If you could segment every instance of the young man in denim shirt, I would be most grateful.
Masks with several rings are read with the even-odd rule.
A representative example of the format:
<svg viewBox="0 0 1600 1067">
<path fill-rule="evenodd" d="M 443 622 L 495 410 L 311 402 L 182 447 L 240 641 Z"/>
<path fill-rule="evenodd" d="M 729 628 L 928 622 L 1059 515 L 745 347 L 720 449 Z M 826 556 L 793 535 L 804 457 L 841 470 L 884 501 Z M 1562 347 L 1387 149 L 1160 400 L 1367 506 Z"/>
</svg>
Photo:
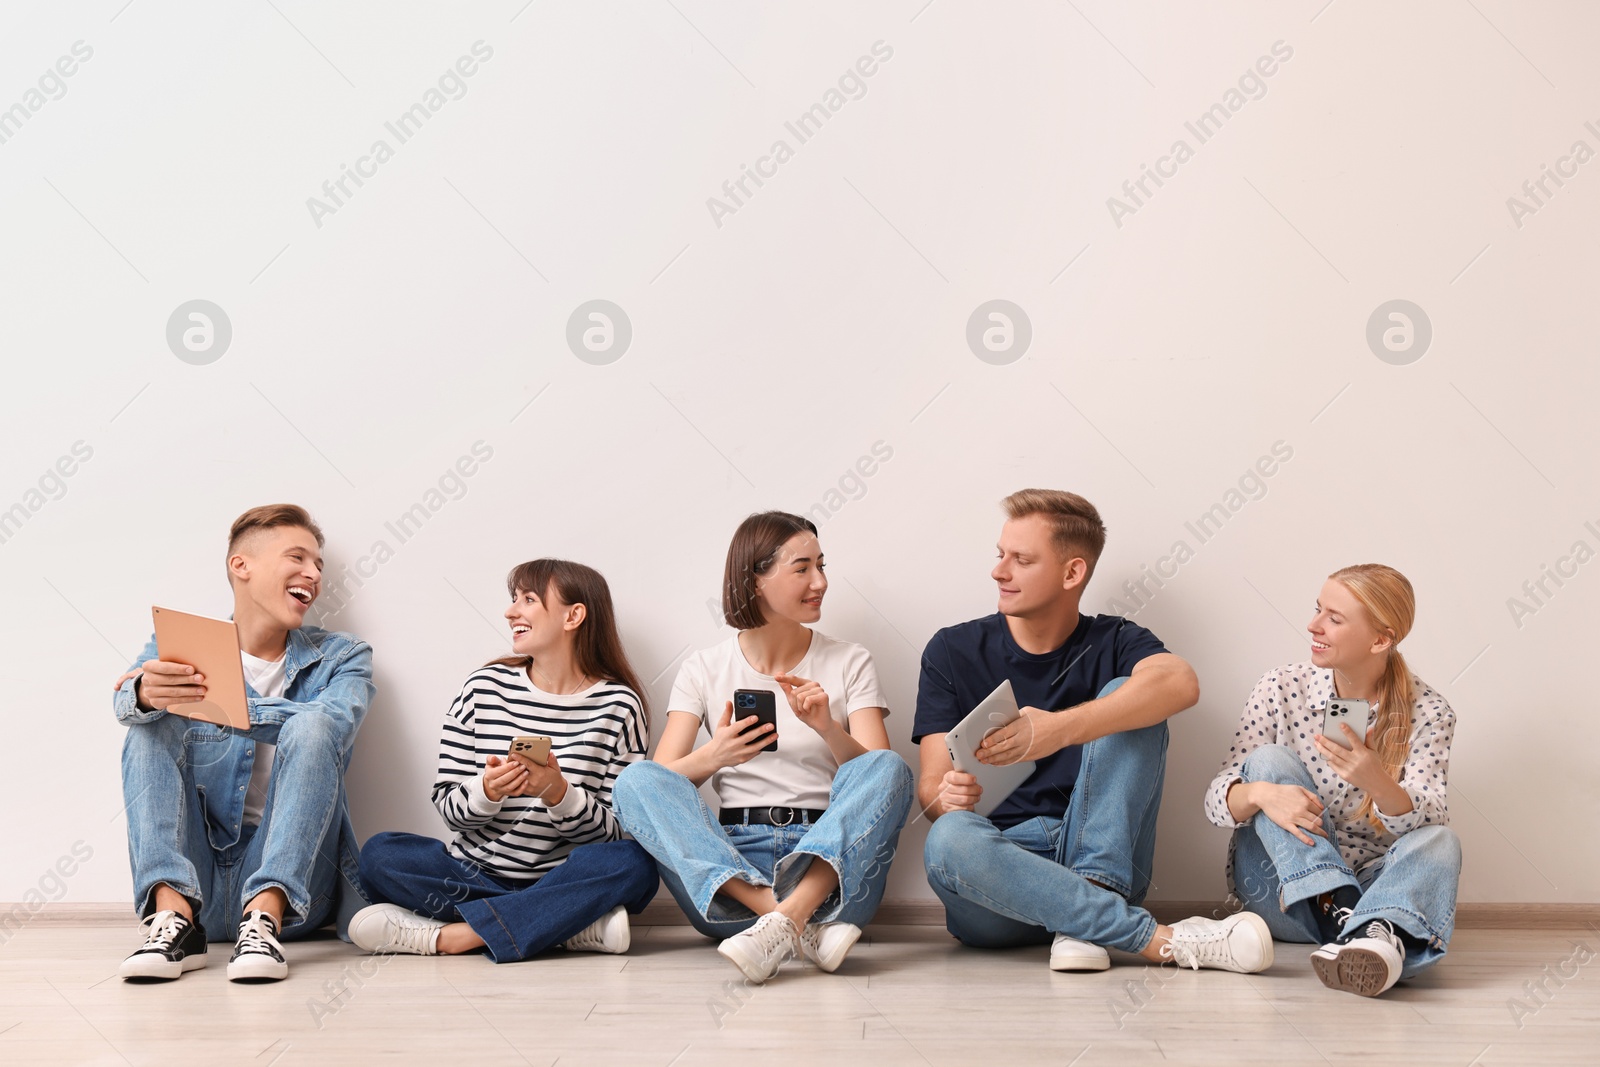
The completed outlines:
<svg viewBox="0 0 1600 1067">
<path fill-rule="evenodd" d="M 119 970 L 124 979 L 170 979 L 205 965 L 207 940 L 222 941 L 238 930 L 227 976 L 234 980 L 279 980 L 288 974 L 279 938 L 302 936 L 337 918 L 341 937 L 352 913 L 364 905 L 343 779 L 356 735 L 373 696 L 370 646 L 349 635 L 302 624 L 321 588 L 323 534 L 303 508 L 286 504 L 257 507 L 241 515 L 230 529 L 227 563 L 247 687 L 250 729 L 236 730 L 169 713 L 168 709 L 205 699 L 206 679 L 191 665 L 159 661 L 153 637 L 117 688 L 113 710 L 127 729 L 122 765 L 135 903 L 148 928 L 144 943 Z"/>
<path fill-rule="evenodd" d="M 940 630 L 923 654 L 913 739 L 921 748 L 918 799 L 932 821 L 924 854 L 930 884 L 945 906 L 949 931 L 965 944 L 984 948 L 1051 943 L 1050 967 L 1061 972 L 1109 968 L 1108 947 L 1186 966 L 1258 972 L 1272 963 L 1272 941 L 1260 919 L 1247 912 L 1220 921 L 1199 917 L 1164 926 L 1140 905 L 1149 887 L 1168 736 L 1167 718 L 1196 704 L 1200 692 L 1194 670 L 1146 629 L 1117 615 L 1082 616 L 1078 606 L 1105 542 L 1105 528 L 1094 506 L 1077 494 L 1032 488 L 1008 496 L 993 578 L 1000 594 L 997 614 Z M 1023 717 L 989 734 L 975 756 L 985 764 L 1037 761 L 1035 771 L 984 818 L 973 811 L 983 793 L 975 776 L 955 770 L 944 737 L 1003 680 L 1010 680 Z"/>
</svg>

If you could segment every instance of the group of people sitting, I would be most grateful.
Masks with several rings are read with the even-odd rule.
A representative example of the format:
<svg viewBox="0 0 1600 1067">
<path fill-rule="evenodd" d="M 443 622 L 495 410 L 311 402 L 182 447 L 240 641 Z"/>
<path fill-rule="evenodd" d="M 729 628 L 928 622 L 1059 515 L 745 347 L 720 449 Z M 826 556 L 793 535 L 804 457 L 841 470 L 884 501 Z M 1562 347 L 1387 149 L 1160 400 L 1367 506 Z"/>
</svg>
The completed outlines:
<svg viewBox="0 0 1600 1067">
<path fill-rule="evenodd" d="M 1441 695 L 1409 672 L 1398 646 L 1413 626 L 1414 590 L 1399 572 L 1376 563 L 1338 569 L 1322 584 L 1309 625 L 1310 660 L 1267 671 L 1247 699 L 1231 748 L 1204 798 L 1207 818 L 1232 832 L 1227 873 L 1232 908 L 1164 925 L 1146 909 L 1171 717 L 1199 701 L 1197 673 L 1147 629 L 1116 615 L 1082 615 L 1079 606 L 1106 539 L 1099 512 L 1078 494 L 1030 488 L 1008 496 L 994 567 L 998 612 L 936 631 L 923 653 L 913 728 L 917 773 L 892 749 L 884 720 L 890 712 L 869 651 L 815 630 L 829 582 L 815 524 L 780 510 L 752 514 L 737 527 L 726 557 L 721 608 L 735 634 L 681 663 L 653 755 L 645 690 L 626 657 L 606 579 L 582 563 L 537 558 L 508 574 L 510 652 L 471 672 L 444 716 L 432 798 L 452 838 L 381 832 L 357 847 L 343 780 L 373 692 L 371 647 L 354 636 L 304 624 L 321 588 L 323 534 L 303 508 L 275 504 L 246 511 L 230 529 L 227 562 L 248 696 L 248 730 L 185 717 L 183 705 L 205 700 L 207 680 L 193 665 L 160 660 L 154 638 L 116 686 L 134 894 L 146 937 L 120 969 L 124 979 L 171 979 L 206 964 L 208 940 L 233 940 L 229 979 L 284 979 L 283 943 L 329 925 L 368 953 L 482 953 L 500 964 L 558 949 L 626 953 L 630 923 L 664 883 L 691 923 L 752 982 L 765 982 L 798 955 L 825 972 L 837 970 L 876 912 L 912 804 L 928 822 L 925 869 L 955 939 L 981 949 L 1047 944 L 1053 971 L 1105 970 L 1112 949 L 1182 966 L 1258 973 L 1272 965 L 1274 940 L 1315 944 L 1313 969 L 1326 986 L 1372 997 L 1438 961 L 1452 933 L 1461 848 L 1448 825 L 1446 776 L 1455 715 Z M 955 769 L 945 735 L 1005 680 L 1023 713 L 983 739 L 975 758 L 989 767 L 1033 760 L 1035 770 L 998 804 L 983 804 L 979 777 Z M 1323 736 L 1323 711 L 1333 698 L 1367 701 L 1373 722 L 1365 735 Z M 771 718 L 754 714 L 735 693 L 773 694 Z M 512 750 L 528 739 L 549 739 L 548 754 Z"/>
</svg>

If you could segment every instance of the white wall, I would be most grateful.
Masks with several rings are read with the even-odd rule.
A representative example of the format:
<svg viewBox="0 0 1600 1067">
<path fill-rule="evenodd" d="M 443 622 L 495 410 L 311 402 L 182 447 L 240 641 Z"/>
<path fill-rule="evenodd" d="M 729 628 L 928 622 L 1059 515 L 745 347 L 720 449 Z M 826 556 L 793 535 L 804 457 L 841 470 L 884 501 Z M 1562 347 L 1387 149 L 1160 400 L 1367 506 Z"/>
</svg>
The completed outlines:
<svg viewBox="0 0 1600 1067">
<path fill-rule="evenodd" d="M 308 505 L 330 532 L 331 579 L 385 540 L 395 551 L 332 620 L 372 641 L 380 690 L 350 775 L 357 829 L 442 830 L 427 800 L 438 720 L 465 672 L 506 647 L 497 618 L 510 565 L 546 553 L 597 565 L 615 588 L 628 646 L 660 710 L 679 657 L 724 635 L 708 611 L 731 528 L 756 508 L 810 509 L 880 440 L 894 453 L 822 527 L 833 580 L 823 628 L 872 648 L 893 704 L 892 737 L 908 757 L 919 649 L 937 627 L 993 610 L 989 565 L 1003 494 L 1028 484 L 1076 489 L 1101 506 L 1112 535 L 1089 598 L 1093 611 L 1182 538 L 1196 551 L 1137 616 L 1198 668 L 1205 695 L 1174 723 L 1154 898 L 1220 896 L 1225 834 L 1204 823 L 1199 801 L 1258 673 L 1305 656 L 1304 624 L 1323 575 L 1346 563 L 1381 559 L 1408 573 L 1421 599 L 1409 659 L 1459 710 L 1451 808 L 1467 850 L 1463 900 L 1594 901 L 1600 894 L 1592 696 L 1579 665 L 1591 658 L 1600 563 L 1587 563 L 1519 620 L 1507 601 L 1578 543 L 1600 550 L 1592 424 L 1599 161 L 1514 214 L 1506 201 L 1581 142 L 1600 150 L 1599 10 L 1569 3 L 1022 4 L 556 5 L 220 5 L 108 1 L 0 13 L 0 106 L 24 105 L 0 149 L 6 390 L 0 504 L 27 513 L 2 544 L 0 900 L 18 900 L 78 840 L 94 850 L 66 887 L 67 900 L 124 900 L 129 889 L 110 683 L 146 638 L 151 602 L 223 614 L 222 534 L 245 506 L 288 498 Z M 610 366 L 578 360 L 563 336 L 574 308 L 601 297 L 626 309 L 633 342 Z M 1393 298 L 1424 308 L 1434 336 L 1420 361 L 1391 366 L 1367 347 L 1368 316 Z M 173 309 L 200 297 L 225 309 L 232 344 L 208 366 L 180 362 L 164 337 Z M 964 338 L 974 308 L 997 297 L 1024 308 L 1033 342 L 1008 365 L 981 362 Z M 1207 544 L 1185 530 L 1279 440 L 1294 454 Z M 480 440 L 494 456 L 403 545 L 386 528 Z M 406 144 L 385 129 L 481 39 L 493 54 Z M 785 129 L 880 40 L 894 52 L 807 144 Z M 1293 52 L 1205 144 L 1186 128 L 1280 41 Z M 795 151 L 736 211 L 715 220 L 706 201 L 783 138 Z M 306 201 L 383 138 L 395 152 L 335 211 L 314 220 Z M 1115 220 L 1107 200 L 1183 138 L 1194 152 L 1163 185 Z M 93 50 L 54 100 L 26 93 L 79 40 Z M 916 827 L 893 874 L 890 898 L 926 897 Z M 28 492 L 79 441 L 92 450 L 54 499 Z"/>
</svg>

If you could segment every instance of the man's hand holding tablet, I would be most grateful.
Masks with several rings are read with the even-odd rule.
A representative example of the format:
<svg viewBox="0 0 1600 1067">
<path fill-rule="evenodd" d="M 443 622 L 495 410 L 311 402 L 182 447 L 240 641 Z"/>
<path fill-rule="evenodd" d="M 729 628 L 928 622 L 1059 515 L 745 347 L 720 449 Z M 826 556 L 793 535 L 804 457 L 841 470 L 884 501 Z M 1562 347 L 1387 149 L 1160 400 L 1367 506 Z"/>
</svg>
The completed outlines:
<svg viewBox="0 0 1600 1067">
<path fill-rule="evenodd" d="M 986 817 L 1035 771 L 1036 765 L 1026 757 L 1026 749 L 1035 732 L 1031 726 L 1017 727 L 1023 721 L 1009 680 L 1003 680 L 996 689 L 945 735 L 945 742 L 954 770 L 945 773 L 941 781 L 939 800 L 945 811 L 967 810 Z M 1006 738 L 1001 744 L 990 743 L 996 736 Z"/>
<path fill-rule="evenodd" d="M 952 769 L 943 775 L 938 794 L 939 814 L 951 811 L 973 811 L 980 800 L 983 790 L 976 777 L 969 773 Z"/>
<path fill-rule="evenodd" d="M 138 706 L 145 710 L 168 710 L 171 706 L 204 701 L 206 693 L 205 678 L 192 665 L 151 659 L 142 664 L 136 673 L 140 676 L 135 691 Z M 118 689 L 130 674 L 126 674 L 117 683 Z"/>
<path fill-rule="evenodd" d="M 1067 723 L 1064 716 L 1034 707 L 1024 707 L 1013 721 L 990 732 L 981 743 L 976 754 L 979 761 L 992 766 L 1003 766 L 1022 761 L 1035 761 L 1050 755 L 1071 743 L 1061 737 L 1061 728 Z"/>
</svg>

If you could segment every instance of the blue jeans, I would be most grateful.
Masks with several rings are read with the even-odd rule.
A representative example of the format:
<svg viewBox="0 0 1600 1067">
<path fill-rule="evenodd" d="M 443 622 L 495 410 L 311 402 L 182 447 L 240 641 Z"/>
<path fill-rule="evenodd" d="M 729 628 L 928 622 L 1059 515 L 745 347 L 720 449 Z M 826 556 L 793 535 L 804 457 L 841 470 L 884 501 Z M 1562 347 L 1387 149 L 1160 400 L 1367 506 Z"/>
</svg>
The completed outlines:
<svg viewBox="0 0 1600 1067">
<path fill-rule="evenodd" d="M 1040 816 L 1004 830 L 971 811 L 947 812 L 933 823 L 924 848 L 929 885 L 944 904 L 950 933 L 968 946 L 998 948 L 1050 943 L 1056 934 L 1135 953 L 1146 947 L 1156 931 L 1157 921 L 1139 905 L 1149 888 L 1169 729 L 1164 723 L 1105 736 L 1083 746 L 1081 767 L 1062 818 Z M 1103 697 L 1127 680 L 1119 677 L 1106 685 L 1098 694 Z"/>
<path fill-rule="evenodd" d="M 645 851 L 630 841 L 595 842 L 575 847 L 563 863 L 533 882 L 512 881 L 492 875 L 476 864 L 454 856 L 437 839 L 401 832 L 384 832 L 370 838 L 360 852 L 361 877 L 372 897 L 442 921 L 464 921 L 484 940 L 488 956 L 496 963 L 525 960 L 563 942 L 620 905 L 637 915 L 654 896 L 659 883 L 654 863 Z"/>
<path fill-rule="evenodd" d="M 235 844 L 219 850 L 211 845 L 204 794 L 196 788 L 194 759 L 219 747 L 201 740 L 219 728 L 171 714 L 129 726 L 121 761 L 136 907 L 144 917 L 154 912 L 154 887 L 164 883 L 189 900 L 209 940 L 233 942 L 244 904 L 266 889 L 276 887 L 288 898 L 281 937 L 304 936 L 331 921 L 337 906 L 340 881 L 338 859 L 342 765 L 335 724 L 322 715 L 304 714 L 291 717 L 280 729 L 262 821 L 257 828 L 241 827 Z"/>
<path fill-rule="evenodd" d="M 1408 945 L 1402 977 L 1411 977 L 1443 958 L 1452 932 L 1462 852 L 1457 836 L 1447 826 L 1425 825 L 1402 835 L 1384 856 L 1353 873 L 1337 848 L 1333 817 L 1326 809 L 1322 819 L 1327 838 L 1315 836 L 1309 847 L 1259 812 L 1236 831 L 1233 841 L 1233 875 L 1236 893 L 1246 908 L 1263 917 L 1276 940 L 1316 944 L 1322 940 L 1313 898 L 1345 885 L 1359 889 L 1362 898 L 1342 932 L 1352 933 L 1374 919 L 1384 919 L 1426 944 L 1420 950 Z M 1247 755 L 1241 771 L 1244 781 L 1300 786 L 1316 794 L 1314 778 L 1295 753 L 1282 745 L 1265 745 Z"/>
<path fill-rule="evenodd" d="M 734 877 L 756 886 L 770 886 L 780 902 L 791 893 L 815 857 L 833 866 L 840 883 L 811 918 L 816 922 L 840 921 L 863 927 L 872 919 L 882 898 L 891 861 L 912 800 L 914 779 L 903 759 L 890 750 L 870 750 L 840 766 L 830 788 L 829 806 L 813 824 L 720 826 L 694 785 L 685 777 L 653 761 L 641 761 L 626 768 L 614 783 L 613 808 L 624 828 L 656 859 L 664 882 L 694 926 L 706 936 L 723 939 L 749 928 L 759 917 L 743 905 L 716 892 Z"/>
</svg>

